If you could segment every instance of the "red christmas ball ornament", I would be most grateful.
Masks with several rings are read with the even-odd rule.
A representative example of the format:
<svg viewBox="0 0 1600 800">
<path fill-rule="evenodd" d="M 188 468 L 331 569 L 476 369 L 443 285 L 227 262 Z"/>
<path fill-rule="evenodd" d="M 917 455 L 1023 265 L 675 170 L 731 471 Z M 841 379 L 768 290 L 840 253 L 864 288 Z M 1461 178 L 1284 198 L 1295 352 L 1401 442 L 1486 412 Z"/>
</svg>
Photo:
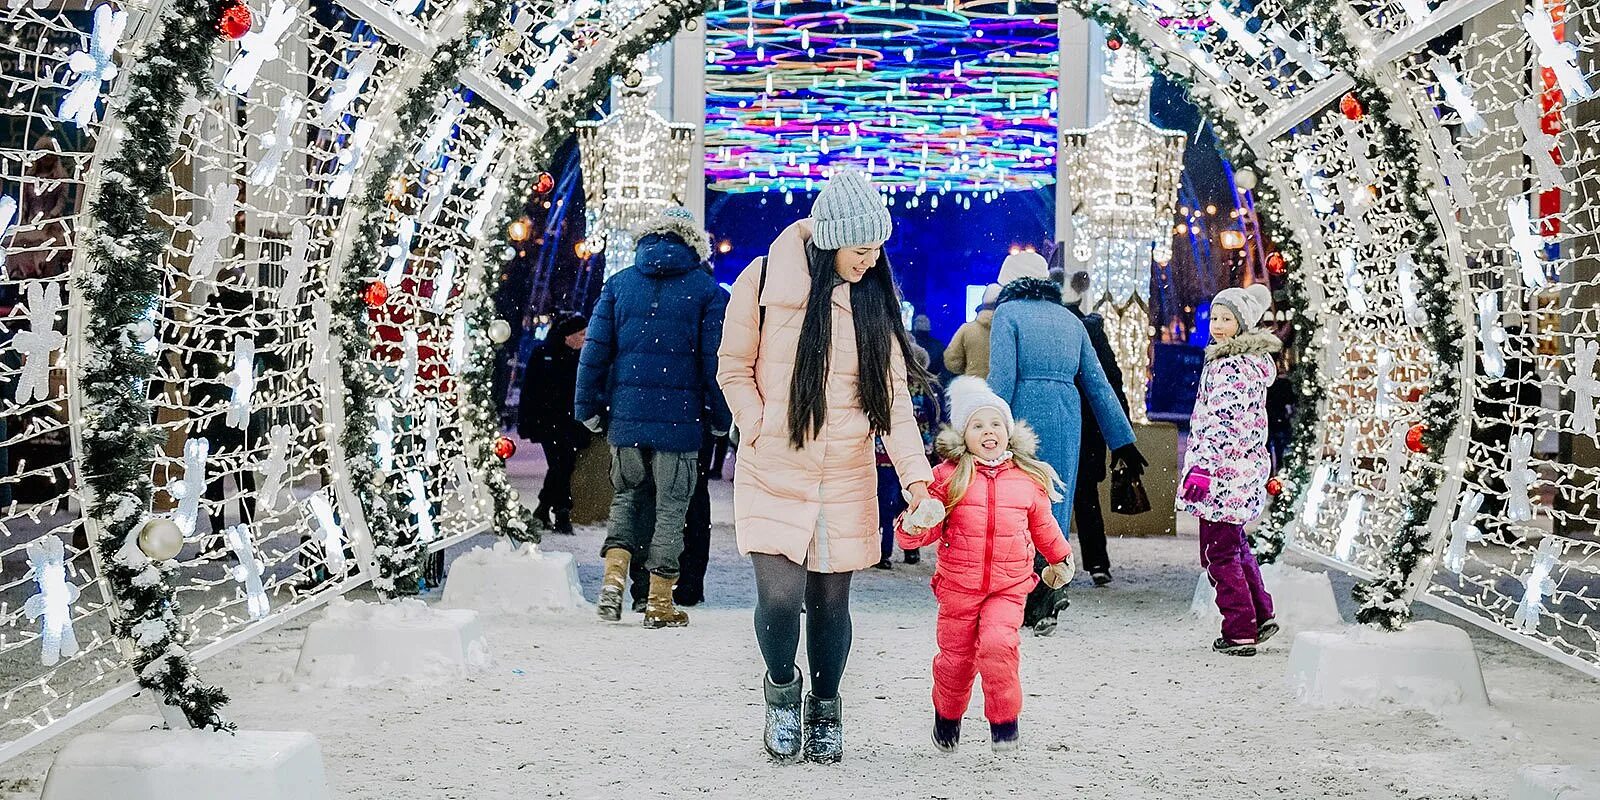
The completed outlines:
<svg viewBox="0 0 1600 800">
<path fill-rule="evenodd" d="M 1423 438 L 1426 432 L 1426 426 L 1422 424 L 1417 424 L 1408 430 L 1405 438 L 1405 442 L 1408 449 L 1415 453 L 1422 453 L 1426 448 Z"/>
<path fill-rule="evenodd" d="M 1273 476 L 1267 481 L 1266 490 L 1269 495 L 1275 497 L 1279 496 L 1282 492 L 1283 488 L 1283 484 L 1280 478 Z"/>
<path fill-rule="evenodd" d="M 1269 273 L 1275 276 L 1279 276 L 1284 275 L 1287 271 L 1287 265 L 1283 256 L 1280 253 L 1274 252 L 1267 256 L 1266 262 L 1266 266 Z"/>
<path fill-rule="evenodd" d="M 1365 111 L 1362 104 L 1354 93 L 1348 93 L 1341 98 L 1339 107 L 1342 114 L 1352 121 L 1359 121 L 1364 117 Z"/>
<path fill-rule="evenodd" d="M 508 437 L 502 435 L 496 438 L 493 447 L 495 455 L 503 460 L 508 459 L 513 456 L 516 450 L 516 445 L 514 441 Z"/>
<path fill-rule="evenodd" d="M 368 284 L 363 293 L 363 301 L 371 308 L 377 308 L 384 305 L 389 295 L 389 288 L 382 280 L 374 280 Z"/>
<path fill-rule="evenodd" d="M 550 192 L 554 186 L 554 179 L 547 171 L 539 175 L 536 181 L 535 190 L 537 194 L 545 194 Z"/>
<path fill-rule="evenodd" d="M 1416 403 L 1420 401 L 1424 394 L 1423 388 L 1419 386 L 1420 387 L 1412 387 L 1407 394 L 1405 399 L 1409 403 Z"/>
<path fill-rule="evenodd" d="M 1119 39 L 1112 38 L 1107 40 L 1106 44 L 1108 49 L 1113 51 L 1117 51 L 1121 49 L 1123 42 Z"/>
<path fill-rule="evenodd" d="M 244 0 L 232 0 L 222 10 L 217 25 L 218 33 L 224 38 L 231 41 L 239 40 L 251 30 L 253 19 L 252 13 Z"/>
</svg>

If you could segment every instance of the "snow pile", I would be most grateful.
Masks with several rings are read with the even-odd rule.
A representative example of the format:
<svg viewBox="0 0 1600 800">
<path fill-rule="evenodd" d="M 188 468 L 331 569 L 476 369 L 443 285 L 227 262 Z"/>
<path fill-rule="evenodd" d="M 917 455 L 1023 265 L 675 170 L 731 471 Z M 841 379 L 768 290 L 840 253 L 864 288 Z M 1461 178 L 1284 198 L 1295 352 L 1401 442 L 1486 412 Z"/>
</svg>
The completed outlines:
<svg viewBox="0 0 1600 800">
<path fill-rule="evenodd" d="M 1600 800 L 1600 767 L 1549 766 L 1543 765 L 1526 767 L 1520 771 L 1517 782 L 1510 796 L 1510 800 Z"/>
<path fill-rule="evenodd" d="M 1488 700 L 1480 666 L 1470 638 L 1463 630 L 1437 622 L 1416 622 L 1397 632 L 1388 632 L 1366 627 L 1353 627 L 1333 632 L 1310 631 L 1297 634 L 1289 658 L 1287 681 L 1298 699 L 1312 705 L 1328 707 L 1375 707 L 1388 704 L 1437 712 L 1454 705 L 1487 705 Z"/>
<path fill-rule="evenodd" d="M 452 562 L 443 593 L 443 605 L 452 608 L 469 608 L 484 612 L 523 614 L 590 608 L 581 594 L 575 560 L 571 553 L 542 551 L 530 544 L 514 549 L 508 540 L 501 539 L 491 548 L 477 547 Z"/>
<path fill-rule="evenodd" d="M 444 680 L 488 666 L 489 656 L 476 611 L 461 609 L 436 609 L 415 598 L 384 603 L 354 602 L 339 597 L 331 602 L 324 618 L 308 626 L 296 671 L 297 679 L 306 683 L 339 687 L 368 686 L 397 679 Z"/>
<path fill-rule="evenodd" d="M 1343 623 L 1328 575 L 1322 572 L 1314 572 L 1279 562 L 1261 567 L 1264 584 L 1272 597 L 1276 619 L 1283 628 L 1298 631 L 1338 628 Z M 1208 627 L 1218 627 L 1222 618 L 1215 605 L 1215 590 L 1203 570 L 1198 577 L 1190 610 L 1191 615 Z"/>
<path fill-rule="evenodd" d="M 233 734 L 208 731 L 162 729 L 159 717 L 124 717 L 102 731 L 77 736 L 59 753 L 47 776 L 40 800 L 78 800 L 115 797 L 124 800 L 325 800 L 329 797 L 320 746 L 313 734 L 302 732 L 239 731 Z"/>
</svg>

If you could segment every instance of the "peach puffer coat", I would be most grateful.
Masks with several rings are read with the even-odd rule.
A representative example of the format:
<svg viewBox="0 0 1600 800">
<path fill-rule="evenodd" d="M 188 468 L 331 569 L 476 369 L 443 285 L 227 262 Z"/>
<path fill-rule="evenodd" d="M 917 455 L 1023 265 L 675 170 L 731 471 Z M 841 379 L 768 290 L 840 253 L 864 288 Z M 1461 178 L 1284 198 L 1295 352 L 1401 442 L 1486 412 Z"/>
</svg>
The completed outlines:
<svg viewBox="0 0 1600 800">
<path fill-rule="evenodd" d="M 760 298 L 761 260 L 747 267 L 733 285 L 720 348 L 718 379 L 741 435 L 734 482 L 736 539 L 741 552 L 781 555 L 813 572 L 848 572 L 867 568 L 880 559 L 874 434 L 858 398 L 858 359 L 848 283 L 835 287 L 832 297 L 832 345 L 825 397 L 827 416 L 822 432 L 797 451 L 789 442 L 788 411 L 791 383 L 811 280 L 804 247 L 810 228 L 805 220 L 791 225 L 772 244 L 766 257 L 767 277 Z M 904 360 L 897 348 L 891 360 L 891 430 L 882 438 L 903 486 L 933 478 L 909 397 Z M 767 309 L 764 322 L 760 321 L 760 307 Z"/>
</svg>

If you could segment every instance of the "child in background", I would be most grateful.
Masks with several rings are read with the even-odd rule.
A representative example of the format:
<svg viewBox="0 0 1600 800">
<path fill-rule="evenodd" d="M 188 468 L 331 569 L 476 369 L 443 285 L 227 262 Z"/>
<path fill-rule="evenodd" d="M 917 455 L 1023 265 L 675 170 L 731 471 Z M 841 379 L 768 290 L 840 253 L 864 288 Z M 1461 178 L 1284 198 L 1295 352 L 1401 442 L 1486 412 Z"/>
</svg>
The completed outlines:
<svg viewBox="0 0 1600 800">
<path fill-rule="evenodd" d="M 932 375 L 927 372 L 931 358 L 925 349 L 913 344 L 910 349 L 911 361 L 921 369 L 908 370 L 909 389 L 916 421 L 923 438 L 925 454 L 929 457 L 930 464 L 938 464 L 935 454 L 935 435 L 942 416 L 942 412 Z M 895 527 L 898 516 L 906 510 L 906 503 L 902 496 L 899 479 L 881 439 L 875 439 L 881 545 L 880 561 L 873 567 L 885 570 L 892 569 L 892 555 L 895 544 Z M 905 564 L 919 564 L 921 552 L 917 549 L 905 549 L 904 556 Z"/>
<path fill-rule="evenodd" d="M 1036 456 L 1037 437 L 1027 425 L 1013 420 L 1009 406 L 978 378 L 962 377 L 951 382 L 949 393 L 951 424 L 940 433 L 938 445 L 946 460 L 935 468 L 928 509 L 917 508 L 901 523 L 899 541 L 908 550 L 940 542 L 939 558 L 931 586 L 938 602 L 937 640 L 939 651 L 933 662 L 934 744 L 945 753 L 956 749 L 974 678 L 981 674 L 993 749 L 999 753 L 1016 749 L 1022 697 L 1019 668 L 1019 633 L 1026 597 L 1039 580 L 1032 571 L 1035 547 L 1049 560 L 1042 579 L 1054 588 L 1065 584 L 1075 572 L 1069 546 L 1051 512 L 1051 504 L 1060 498 L 1061 482 L 1052 468 Z"/>
<path fill-rule="evenodd" d="M 1243 526 L 1258 517 L 1264 505 L 1272 465 L 1267 449 L 1268 422 L 1266 412 L 1267 392 L 1277 373 L 1273 356 L 1282 346 L 1274 334 L 1257 327 L 1271 304 L 1270 291 L 1259 283 L 1246 289 L 1226 288 L 1213 299 L 1210 324 L 1211 337 L 1192 418 L 1185 463 L 1185 476 L 1176 506 L 1200 519 L 1201 559 L 1216 593 L 1216 603 L 1223 616 L 1222 636 L 1213 642 L 1213 650 L 1231 655 L 1255 656 L 1259 644 L 1278 632 L 1272 605 Z"/>
</svg>

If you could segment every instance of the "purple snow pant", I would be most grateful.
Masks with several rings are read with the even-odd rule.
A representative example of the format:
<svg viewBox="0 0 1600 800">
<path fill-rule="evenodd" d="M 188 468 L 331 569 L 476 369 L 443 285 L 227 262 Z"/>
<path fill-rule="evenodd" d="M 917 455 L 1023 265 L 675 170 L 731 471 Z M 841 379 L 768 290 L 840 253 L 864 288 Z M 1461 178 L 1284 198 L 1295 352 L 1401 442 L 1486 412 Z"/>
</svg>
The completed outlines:
<svg viewBox="0 0 1600 800">
<path fill-rule="evenodd" d="M 1223 616 L 1222 637 L 1233 642 L 1252 642 L 1256 640 L 1258 624 L 1274 617 L 1271 597 L 1265 589 L 1258 564 L 1241 525 L 1200 520 L 1200 539 L 1202 563 L 1216 592 L 1216 603 Z"/>
</svg>

